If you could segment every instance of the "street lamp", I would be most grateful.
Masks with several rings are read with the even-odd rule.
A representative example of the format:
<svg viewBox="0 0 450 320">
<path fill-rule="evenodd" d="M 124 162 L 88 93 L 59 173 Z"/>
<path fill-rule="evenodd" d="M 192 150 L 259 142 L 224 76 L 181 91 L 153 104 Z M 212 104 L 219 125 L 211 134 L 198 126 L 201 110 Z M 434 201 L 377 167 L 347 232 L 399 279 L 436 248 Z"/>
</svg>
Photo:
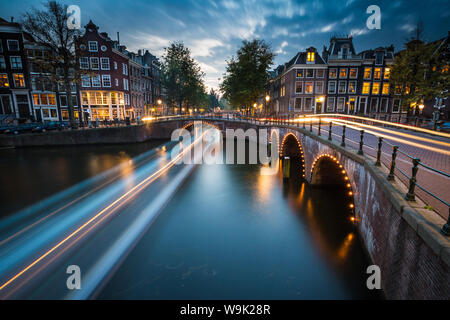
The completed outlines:
<svg viewBox="0 0 450 320">
<path fill-rule="evenodd" d="M 421 104 L 419 104 L 419 107 L 418 105 L 420 112 L 421 115 L 424 108 L 425 107 L 423 103 Z"/>
</svg>

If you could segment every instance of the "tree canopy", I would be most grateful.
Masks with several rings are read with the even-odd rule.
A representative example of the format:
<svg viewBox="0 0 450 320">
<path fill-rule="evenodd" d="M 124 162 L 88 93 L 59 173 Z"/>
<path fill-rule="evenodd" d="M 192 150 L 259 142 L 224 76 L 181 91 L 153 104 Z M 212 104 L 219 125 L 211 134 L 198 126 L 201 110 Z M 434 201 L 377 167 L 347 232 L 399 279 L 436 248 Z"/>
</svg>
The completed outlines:
<svg viewBox="0 0 450 320">
<path fill-rule="evenodd" d="M 251 41 L 244 40 L 241 47 L 237 52 L 237 56 L 232 58 L 227 63 L 226 73 L 220 87 L 224 97 L 234 108 L 250 107 L 262 97 L 266 91 L 269 78 L 269 69 L 273 62 L 275 56 L 270 46 L 262 40 L 255 39 Z"/>
</svg>

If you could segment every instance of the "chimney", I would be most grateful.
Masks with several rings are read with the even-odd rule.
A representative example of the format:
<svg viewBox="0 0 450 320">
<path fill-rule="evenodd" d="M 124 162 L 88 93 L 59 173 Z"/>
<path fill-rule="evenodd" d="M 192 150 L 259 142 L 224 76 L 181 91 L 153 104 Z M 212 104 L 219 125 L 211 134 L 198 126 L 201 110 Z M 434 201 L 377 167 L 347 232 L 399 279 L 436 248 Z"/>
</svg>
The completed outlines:
<svg viewBox="0 0 450 320">
<path fill-rule="evenodd" d="M 15 22 L 14 21 L 14 17 L 11 17 L 11 23 Z"/>
<path fill-rule="evenodd" d="M 118 31 L 117 33 L 117 41 L 120 46 L 120 35 Z"/>
</svg>

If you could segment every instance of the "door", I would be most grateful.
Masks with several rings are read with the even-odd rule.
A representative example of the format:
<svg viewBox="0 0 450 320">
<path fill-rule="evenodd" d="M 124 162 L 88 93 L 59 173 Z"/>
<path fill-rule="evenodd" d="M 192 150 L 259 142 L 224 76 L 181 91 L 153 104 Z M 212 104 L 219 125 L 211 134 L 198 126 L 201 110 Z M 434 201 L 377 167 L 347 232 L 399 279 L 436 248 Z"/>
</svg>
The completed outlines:
<svg viewBox="0 0 450 320">
<path fill-rule="evenodd" d="M 13 113 L 12 108 L 11 99 L 10 95 L 3 95 L 1 96 L 0 97 L 0 113 L 5 114 L 11 114 Z"/>
<path fill-rule="evenodd" d="M 349 100 L 349 105 L 348 112 L 349 114 L 353 114 L 355 113 L 356 99 L 355 97 L 350 97 Z"/>
<path fill-rule="evenodd" d="M 19 118 L 30 118 L 30 112 L 29 107 L 28 96 L 25 94 L 16 94 L 16 98 L 19 114 Z"/>
</svg>

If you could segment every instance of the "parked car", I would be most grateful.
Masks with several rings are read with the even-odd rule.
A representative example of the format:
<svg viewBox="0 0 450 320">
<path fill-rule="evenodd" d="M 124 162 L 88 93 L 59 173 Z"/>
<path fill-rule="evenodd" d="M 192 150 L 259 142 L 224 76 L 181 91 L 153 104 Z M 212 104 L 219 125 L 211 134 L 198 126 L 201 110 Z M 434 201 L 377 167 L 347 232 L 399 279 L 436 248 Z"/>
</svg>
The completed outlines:
<svg viewBox="0 0 450 320">
<path fill-rule="evenodd" d="M 37 125 L 36 127 L 31 130 L 34 132 L 44 132 L 54 130 L 61 130 L 69 127 L 68 123 L 66 122 L 51 121 L 46 123 Z"/>
<path fill-rule="evenodd" d="M 32 132 L 33 129 L 39 126 L 39 124 L 35 123 L 27 123 L 29 124 L 25 124 L 17 126 L 12 126 L 3 132 L 9 134 L 14 134 L 16 135 L 20 133 L 28 132 Z"/>
</svg>

